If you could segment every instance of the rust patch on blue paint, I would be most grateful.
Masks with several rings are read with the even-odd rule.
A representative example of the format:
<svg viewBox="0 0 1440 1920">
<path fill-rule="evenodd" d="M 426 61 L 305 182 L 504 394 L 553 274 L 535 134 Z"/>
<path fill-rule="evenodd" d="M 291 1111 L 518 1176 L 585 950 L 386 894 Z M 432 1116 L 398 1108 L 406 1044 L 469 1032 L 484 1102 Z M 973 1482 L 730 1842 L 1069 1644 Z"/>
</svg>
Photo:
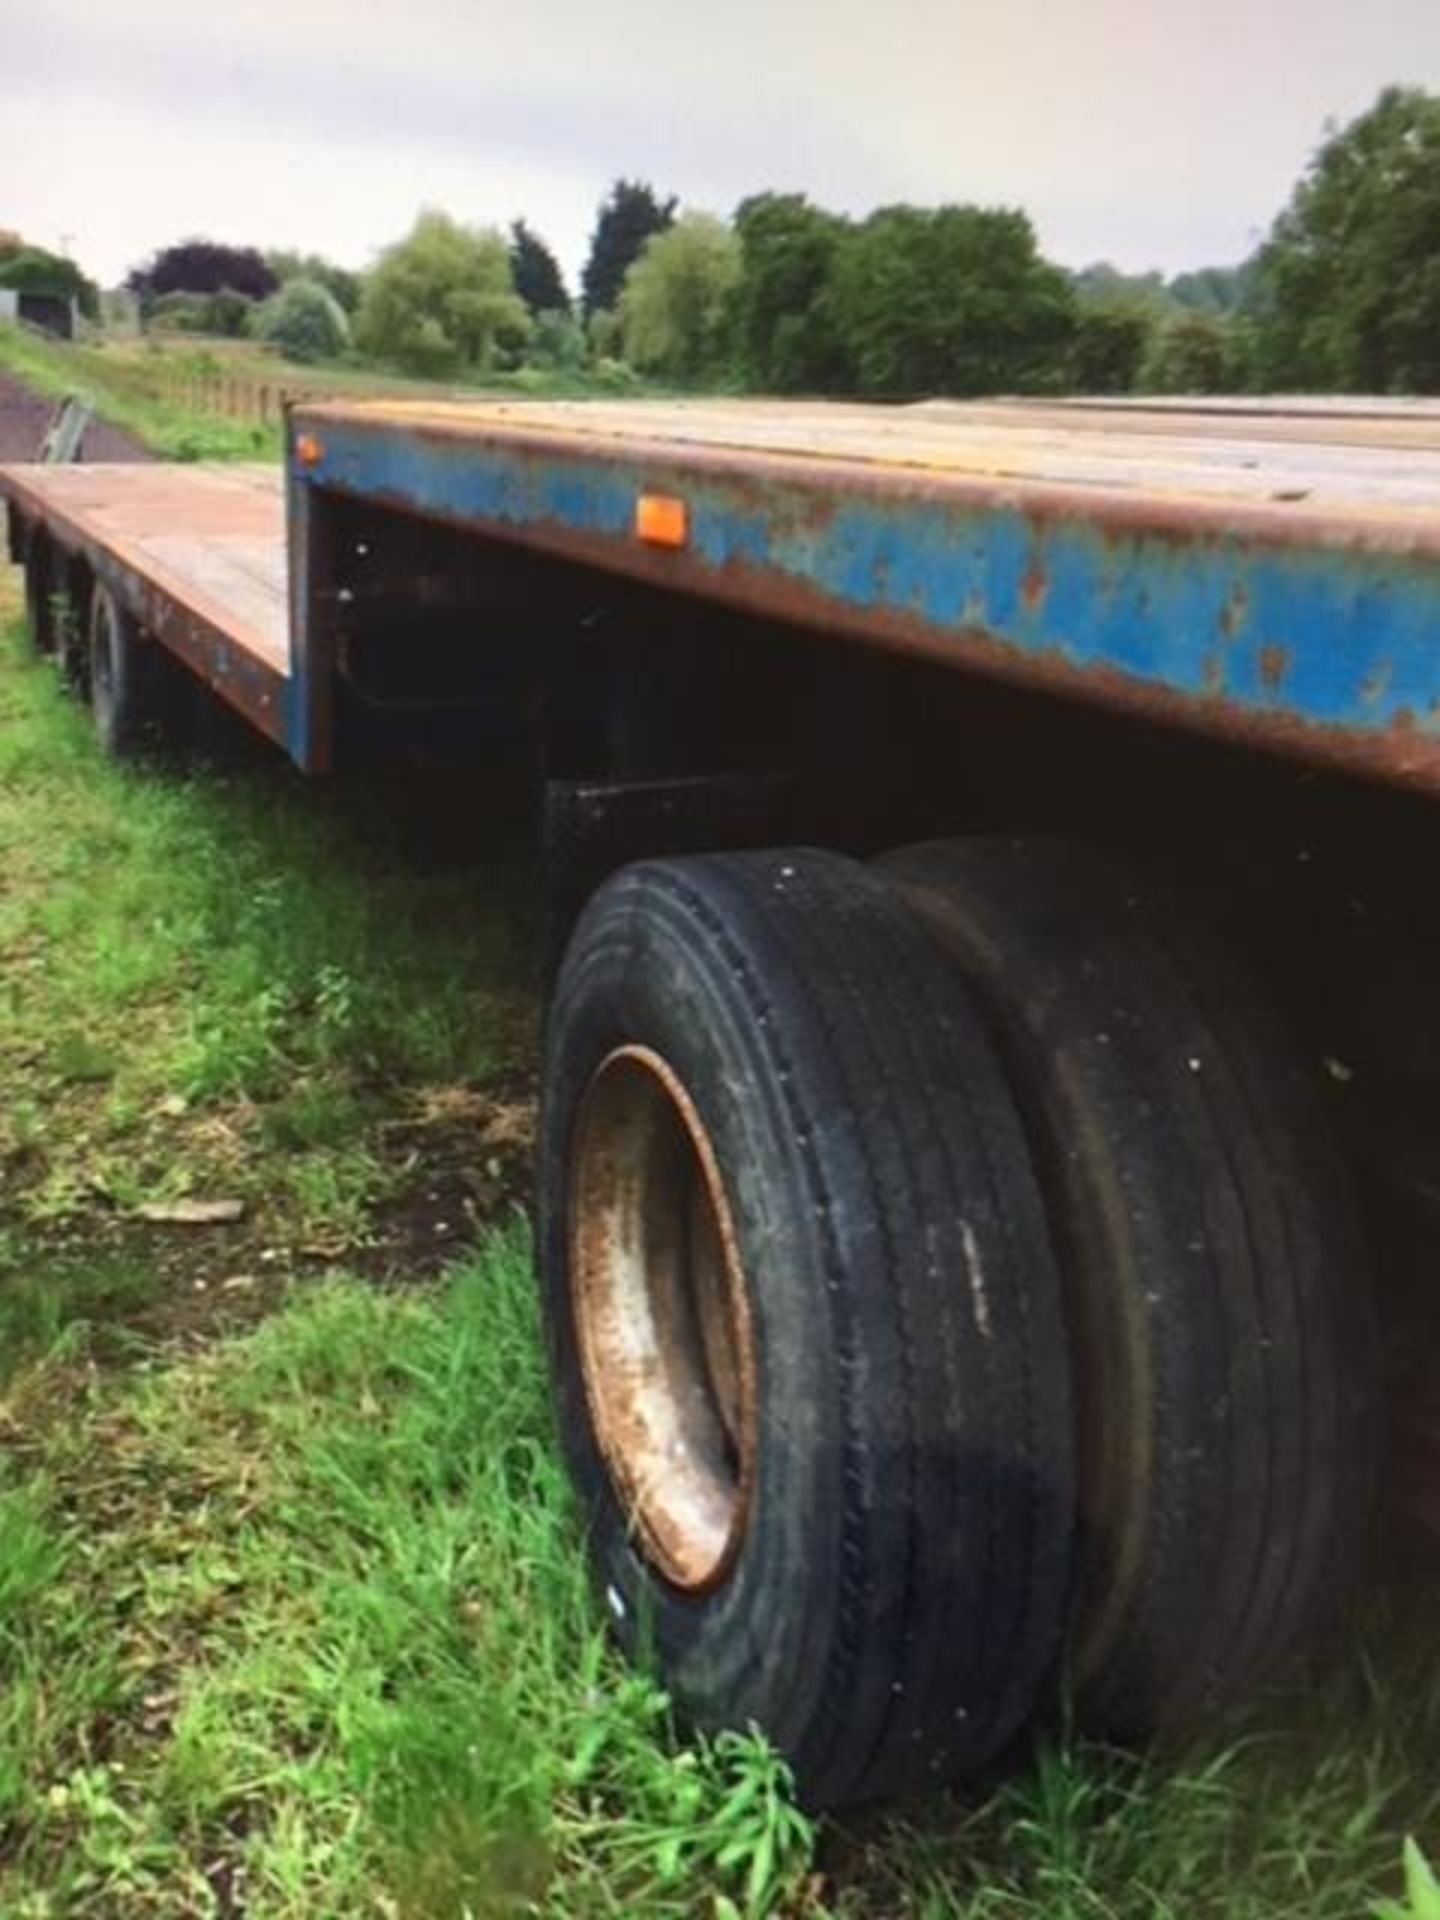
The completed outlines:
<svg viewBox="0 0 1440 1920">
<path fill-rule="evenodd" d="M 1040 560 L 1036 556 L 1027 569 L 1021 583 L 1021 602 L 1027 614 L 1035 615 L 1042 611 L 1049 584 L 1048 577 Z"/>
<path fill-rule="evenodd" d="M 1237 583 L 1230 590 L 1225 599 L 1221 612 L 1219 626 L 1222 639 L 1229 641 L 1236 639 L 1243 629 L 1247 618 L 1249 609 L 1248 596 L 1243 585 Z"/>
<path fill-rule="evenodd" d="M 1275 644 L 1270 644 L 1260 647 L 1258 657 L 1261 683 L 1268 692 L 1275 693 L 1282 688 L 1293 661 L 1291 648 Z"/>
</svg>

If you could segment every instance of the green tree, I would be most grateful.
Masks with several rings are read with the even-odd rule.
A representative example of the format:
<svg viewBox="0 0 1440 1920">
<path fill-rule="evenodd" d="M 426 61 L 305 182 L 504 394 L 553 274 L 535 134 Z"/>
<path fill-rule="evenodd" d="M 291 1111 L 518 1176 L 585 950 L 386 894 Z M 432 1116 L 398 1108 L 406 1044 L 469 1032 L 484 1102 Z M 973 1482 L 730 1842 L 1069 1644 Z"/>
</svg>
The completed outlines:
<svg viewBox="0 0 1440 1920">
<path fill-rule="evenodd" d="M 1099 261 L 1071 275 L 1075 291 L 1082 303 L 1094 303 L 1113 309 L 1122 305 L 1161 314 L 1171 311 L 1174 302 L 1162 274 L 1154 270 L 1138 273 L 1127 273 L 1107 261 Z"/>
<path fill-rule="evenodd" d="M 1134 389 L 1157 326 L 1154 311 L 1122 298 L 1108 303 L 1095 300 L 1080 303 L 1070 347 L 1069 383 L 1077 392 L 1095 394 L 1124 394 Z"/>
<path fill-rule="evenodd" d="M 323 284 L 305 277 L 286 280 L 278 293 L 258 310 L 253 328 L 257 336 L 289 359 L 303 364 L 338 357 L 349 343 L 350 327 L 343 308 Z"/>
<path fill-rule="evenodd" d="M 1251 279 L 1251 269 L 1248 264 L 1234 267 L 1214 267 L 1195 270 L 1177 275 L 1170 280 L 1167 290 L 1172 301 L 1189 310 L 1225 316 L 1235 313 L 1245 304 Z"/>
<path fill-rule="evenodd" d="M 209 333 L 211 296 L 171 292 L 156 297 L 149 305 L 147 319 L 148 329 L 158 332 L 173 331 L 196 334 Z"/>
<path fill-rule="evenodd" d="M 618 179 L 599 208 L 582 277 L 582 304 L 586 318 L 597 311 L 615 309 L 628 271 L 639 256 L 647 241 L 673 224 L 677 202 L 674 197 L 662 202 L 647 183 Z"/>
<path fill-rule="evenodd" d="M 365 281 L 355 325 L 355 341 L 363 353 L 427 377 L 489 370 L 499 353 L 520 351 L 529 335 L 529 315 L 514 290 L 507 244 L 499 231 L 468 229 L 436 210 L 422 211 L 409 235 L 385 251 Z"/>
<path fill-rule="evenodd" d="M 701 381 L 718 375 L 724 363 L 729 302 L 740 277 L 740 247 L 725 221 L 703 212 L 687 212 L 666 230 L 652 237 L 626 275 L 618 308 L 625 356 L 635 369 L 683 382 Z"/>
<path fill-rule="evenodd" d="M 510 232 L 510 260 L 515 290 L 534 317 L 544 313 L 568 313 L 571 303 L 557 260 L 548 245 L 522 219 L 513 222 Z"/>
<path fill-rule="evenodd" d="M 587 349 L 585 329 L 577 316 L 569 308 L 562 310 L 547 310 L 535 314 L 527 358 L 529 365 L 546 370 L 576 372 L 584 365 Z"/>
<path fill-rule="evenodd" d="M 238 338 L 247 334 L 257 304 L 244 294 L 225 287 L 205 301 L 205 330 L 225 337 Z"/>
<path fill-rule="evenodd" d="M 1255 260 L 1252 308 L 1259 379 L 1273 388 L 1440 392 L 1440 97 L 1415 89 L 1390 88 L 1367 113 L 1331 136 L 1316 154 Z"/>
<path fill-rule="evenodd" d="M 741 272 L 733 302 L 733 328 L 740 371 L 750 386 L 777 393 L 842 391 L 849 381 L 830 297 L 830 275 L 848 223 L 810 203 L 803 194 L 766 194 L 750 197 L 738 207 L 734 226 L 740 244 Z"/>
<path fill-rule="evenodd" d="M 196 237 L 165 248 L 127 275 L 125 286 L 137 294 L 147 314 L 152 302 L 169 293 L 213 295 L 227 288 L 258 301 L 275 292 L 279 281 L 256 248 L 237 247 Z"/>
<path fill-rule="evenodd" d="M 348 316 L 353 316 L 359 304 L 363 276 L 317 254 L 288 250 L 267 250 L 264 258 L 268 268 L 282 286 L 290 281 L 303 280 L 317 283 L 326 290 Z"/>
<path fill-rule="evenodd" d="M 598 309 L 584 322 L 591 358 L 597 362 L 616 360 L 621 350 L 621 325 L 618 313 L 611 309 Z"/>
<path fill-rule="evenodd" d="M 1231 325 L 1219 315 L 1196 311 L 1181 313 L 1160 327 L 1153 337 L 1137 381 L 1143 391 L 1168 394 L 1218 394 L 1236 391 L 1245 385 L 1237 336 Z"/>
<path fill-rule="evenodd" d="M 898 206 L 881 209 L 845 236 L 834 265 L 833 298 L 838 331 L 860 392 L 897 399 L 932 394 L 968 395 L 1057 388 L 1064 383 L 1065 358 L 1075 321 L 1075 298 L 1067 276 L 1041 258 L 1029 219 L 1019 211 L 953 205 L 932 209 Z"/>
<path fill-rule="evenodd" d="M 171 292 L 157 296 L 148 303 L 147 324 L 153 331 L 175 331 L 232 338 L 244 337 L 260 304 L 233 289 L 222 289 L 213 294 Z"/>
</svg>

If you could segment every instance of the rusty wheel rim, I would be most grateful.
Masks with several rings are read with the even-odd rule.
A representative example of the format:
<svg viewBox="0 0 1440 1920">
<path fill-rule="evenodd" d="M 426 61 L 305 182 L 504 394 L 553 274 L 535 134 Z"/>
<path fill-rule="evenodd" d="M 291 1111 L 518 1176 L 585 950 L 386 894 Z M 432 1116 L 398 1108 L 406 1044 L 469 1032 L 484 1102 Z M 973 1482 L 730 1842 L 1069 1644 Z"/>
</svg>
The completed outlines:
<svg viewBox="0 0 1440 1920">
<path fill-rule="evenodd" d="M 694 1103 L 666 1060 L 649 1048 L 626 1045 L 607 1056 L 590 1082 L 579 1111 L 571 1190 L 571 1280 L 580 1363 L 591 1419 L 614 1489 L 648 1558 L 671 1584 L 692 1593 L 712 1588 L 726 1577 L 743 1540 L 753 1486 L 755 1454 L 755 1360 L 751 1317 L 734 1228 L 715 1150 Z"/>
</svg>

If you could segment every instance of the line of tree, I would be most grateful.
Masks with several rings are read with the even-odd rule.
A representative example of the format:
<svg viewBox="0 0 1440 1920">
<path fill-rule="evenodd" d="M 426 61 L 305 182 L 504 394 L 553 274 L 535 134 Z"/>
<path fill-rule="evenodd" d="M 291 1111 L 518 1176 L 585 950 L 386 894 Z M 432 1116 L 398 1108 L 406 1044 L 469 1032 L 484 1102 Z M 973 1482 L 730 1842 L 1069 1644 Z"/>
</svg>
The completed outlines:
<svg viewBox="0 0 1440 1920">
<path fill-rule="evenodd" d="M 356 275 L 317 256 L 232 246 L 194 237 L 162 249 L 132 270 L 126 281 L 148 323 L 185 331 L 262 338 L 298 359 L 315 359 L 353 346 L 363 357 L 426 377 L 465 377 L 528 362 L 548 370 L 576 370 L 613 354 L 610 376 L 620 376 L 621 307 L 631 317 L 630 361 L 688 379 L 708 377 L 716 316 L 708 316 L 698 346 L 691 319 L 678 322 L 689 344 L 677 350 L 640 273 L 627 302 L 626 282 L 650 242 L 664 236 L 675 222 L 678 203 L 640 180 L 615 180 L 598 209 L 576 307 L 551 247 L 524 219 L 515 219 L 506 235 L 491 227 L 470 227 L 435 209 L 423 210 L 409 234 L 383 251 L 368 274 Z M 692 240 L 688 228 L 679 241 L 682 253 Z M 712 223 L 729 244 L 724 223 Z"/>
<path fill-rule="evenodd" d="M 1031 220 L 1018 208 L 888 205 L 858 220 L 823 209 L 799 193 L 757 193 L 728 219 L 679 205 L 642 180 L 616 179 L 599 205 L 575 299 L 552 250 L 523 218 L 502 230 L 468 226 L 431 209 L 363 275 L 316 256 L 191 239 L 161 250 L 127 277 L 151 324 L 262 337 L 299 360 L 346 353 L 422 375 L 463 378 L 526 365 L 623 384 L 641 374 L 677 385 L 896 399 L 1005 392 L 1214 392 L 1257 389 L 1440 392 L 1440 96 L 1392 87 L 1349 126 L 1330 129 L 1257 253 L 1247 262 L 1178 274 L 1127 274 L 1104 262 L 1071 274 L 1043 257 Z M 75 265 L 0 234 L 0 284 L 72 292 L 93 313 L 96 291 Z"/>
<path fill-rule="evenodd" d="M 1330 129 L 1262 246 L 1248 262 L 1176 275 L 1125 275 L 1105 262 L 1069 275 L 1042 258 L 1029 218 L 1015 209 L 885 207 L 858 222 L 830 213 L 797 194 L 755 195 L 737 209 L 728 250 L 714 224 L 687 213 L 641 251 L 618 300 L 621 345 L 635 365 L 673 380 L 724 379 L 762 391 L 896 397 L 1054 391 L 1200 393 L 1254 390 L 1440 392 L 1440 96 L 1392 87 L 1348 127 Z M 677 244 L 688 227 L 695 244 Z"/>
</svg>

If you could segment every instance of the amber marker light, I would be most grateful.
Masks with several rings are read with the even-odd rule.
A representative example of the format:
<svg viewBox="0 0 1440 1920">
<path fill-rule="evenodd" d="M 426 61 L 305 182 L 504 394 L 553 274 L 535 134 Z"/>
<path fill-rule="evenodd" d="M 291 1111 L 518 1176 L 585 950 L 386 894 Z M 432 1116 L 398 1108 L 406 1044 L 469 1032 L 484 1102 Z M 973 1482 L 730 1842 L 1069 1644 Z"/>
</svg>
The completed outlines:
<svg viewBox="0 0 1440 1920">
<path fill-rule="evenodd" d="M 295 448 L 297 459 L 302 466 L 313 468 L 322 460 L 324 453 L 324 446 L 319 438 L 309 433 L 303 433 L 297 438 Z"/>
<path fill-rule="evenodd" d="M 636 501 L 635 528 L 637 537 L 647 544 L 675 549 L 683 547 L 688 540 L 688 513 L 685 501 L 676 497 L 642 493 Z"/>
</svg>

